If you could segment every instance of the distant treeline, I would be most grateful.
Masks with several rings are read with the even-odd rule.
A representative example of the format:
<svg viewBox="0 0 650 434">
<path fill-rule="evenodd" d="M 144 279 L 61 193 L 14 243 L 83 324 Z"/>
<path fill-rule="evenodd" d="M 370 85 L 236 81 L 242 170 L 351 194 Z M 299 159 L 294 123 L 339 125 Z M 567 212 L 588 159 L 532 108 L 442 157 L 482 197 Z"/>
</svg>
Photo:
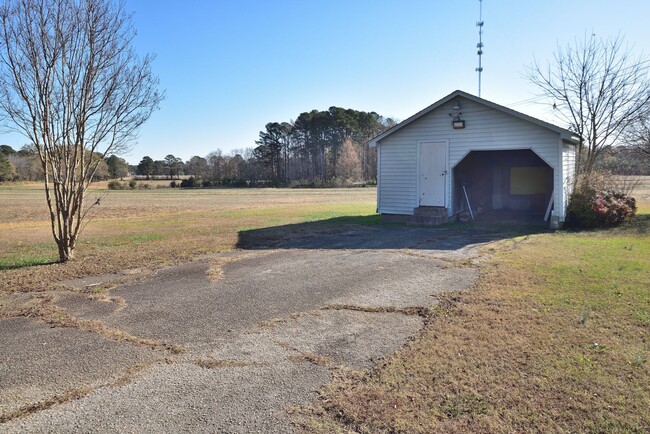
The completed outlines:
<svg viewBox="0 0 650 434">
<path fill-rule="evenodd" d="M 226 154 L 219 150 L 209 153 L 206 157 L 196 156 L 185 162 L 171 154 L 158 162 L 147 155 L 143 158 L 134 170 L 136 174 L 147 179 L 166 177 L 170 179 L 179 179 L 181 175 L 190 176 L 200 180 L 193 185 L 216 186 L 220 185 L 233 186 L 281 186 L 302 185 L 321 186 L 371 182 L 376 181 L 376 151 L 368 147 L 369 140 L 395 124 L 394 120 L 384 118 L 376 113 L 331 107 L 328 111 L 314 111 L 301 113 L 295 121 L 267 123 L 256 142 L 257 147 L 234 151 Z"/>
<path fill-rule="evenodd" d="M 203 186 L 336 186 L 377 182 L 376 151 L 368 147 L 368 140 L 396 124 L 393 119 L 383 117 L 374 112 L 366 112 L 336 107 L 332 107 L 326 111 L 303 112 L 294 120 L 286 122 L 269 122 L 261 132 L 254 147 L 224 153 L 220 150 L 213 151 L 204 157 L 194 156 L 187 162 L 170 154 L 163 160 L 154 160 L 147 155 L 136 165 L 129 165 L 124 159 L 114 155 L 104 158 L 93 176 L 93 180 L 121 179 L 132 176 L 141 179 L 160 179 L 179 180 L 181 176 L 194 178 L 186 186 L 198 187 Z M 41 162 L 33 146 L 25 145 L 18 151 L 6 145 L 0 145 L 0 181 L 43 180 Z M 618 146 L 603 152 L 596 167 L 621 175 L 650 175 L 650 167 L 647 157 L 634 146 Z M 92 158 L 102 158 L 100 154 Z"/>
<path fill-rule="evenodd" d="M 314 110 L 302 113 L 295 120 L 268 123 L 260 133 L 254 147 L 224 153 L 220 150 L 213 151 L 204 157 L 194 156 L 187 162 L 171 154 L 166 156 L 164 160 L 155 160 L 145 155 L 137 166 L 131 166 L 122 158 L 112 155 L 104 159 L 93 176 L 93 180 L 120 179 L 129 176 L 135 176 L 140 179 L 157 179 L 164 178 L 172 180 L 190 176 L 194 178 L 192 186 L 333 186 L 376 182 L 376 150 L 368 148 L 368 140 L 396 124 L 393 119 L 383 117 L 376 113 L 333 107 L 326 111 Z M 42 180 L 42 172 L 39 159 L 32 146 L 26 146 L 17 151 L 3 144 L 0 162 L 0 180 Z"/>
<path fill-rule="evenodd" d="M 644 152 L 638 145 L 634 146 L 620 146 L 607 149 L 601 154 L 596 164 L 596 169 L 607 171 L 617 175 L 637 175 L 646 176 L 650 175 L 650 155 L 647 150 L 647 145 Z"/>
</svg>

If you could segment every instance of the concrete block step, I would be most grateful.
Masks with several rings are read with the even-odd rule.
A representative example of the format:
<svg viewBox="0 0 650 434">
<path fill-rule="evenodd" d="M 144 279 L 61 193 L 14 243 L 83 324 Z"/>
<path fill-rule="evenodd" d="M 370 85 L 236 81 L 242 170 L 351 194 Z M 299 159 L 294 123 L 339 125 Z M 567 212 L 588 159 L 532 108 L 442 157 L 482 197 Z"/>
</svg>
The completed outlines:
<svg viewBox="0 0 650 434">
<path fill-rule="evenodd" d="M 414 208 L 414 216 L 428 216 L 437 217 L 435 216 L 446 217 L 448 213 L 447 208 L 443 207 L 430 207 L 426 206 L 426 207 L 421 206 L 421 207 Z"/>
<path fill-rule="evenodd" d="M 432 226 L 444 224 L 448 222 L 448 216 L 415 216 L 409 216 L 407 221 L 407 225 L 419 225 Z"/>
</svg>

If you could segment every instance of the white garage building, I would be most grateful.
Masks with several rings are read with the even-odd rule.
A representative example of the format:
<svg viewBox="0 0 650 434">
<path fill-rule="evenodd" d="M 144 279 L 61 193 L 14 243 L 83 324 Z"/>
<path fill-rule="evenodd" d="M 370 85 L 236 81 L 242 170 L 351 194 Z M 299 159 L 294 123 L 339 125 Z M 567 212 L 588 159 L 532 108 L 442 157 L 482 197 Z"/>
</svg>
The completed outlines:
<svg viewBox="0 0 650 434">
<path fill-rule="evenodd" d="M 404 218 L 419 223 L 442 223 L 455 214 L 472 211 L 475 216 L 505 213 L 558 223 L 564 221 L 568 197 L 574 176 L 576 135 L 570 131 L 458 90 L 445 97 L 373 139 L 369 146 L 377 148 L 378 168 L 378 186 L 377 211 L 386 216 L 412 216 Z"/>
</svg>

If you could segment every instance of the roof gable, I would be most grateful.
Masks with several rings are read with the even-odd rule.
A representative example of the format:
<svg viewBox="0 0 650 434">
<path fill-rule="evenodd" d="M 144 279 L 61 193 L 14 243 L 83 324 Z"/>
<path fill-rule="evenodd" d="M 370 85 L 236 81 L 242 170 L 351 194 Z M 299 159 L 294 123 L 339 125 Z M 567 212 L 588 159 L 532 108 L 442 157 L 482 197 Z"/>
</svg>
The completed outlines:
<svg viewBox="0 0 650 434">
<path fill-rule="evenodd" d="M 576 134 L 568 130 L 533 117 L 497 104 L 479 97 L 470 94 L 460 90 L 456 90 L 447 96 L 429 106 L 372 139 L 369 142 L 370 147 L 376 147 L 379 142 L 389 136 L 399 131 L 421 118 L 447 103 L 455 98 L 462 97 L 479 104 L 534 124 L 560 134 L 561 138 L 571 143 L 577 143 Z"/>
</svg>

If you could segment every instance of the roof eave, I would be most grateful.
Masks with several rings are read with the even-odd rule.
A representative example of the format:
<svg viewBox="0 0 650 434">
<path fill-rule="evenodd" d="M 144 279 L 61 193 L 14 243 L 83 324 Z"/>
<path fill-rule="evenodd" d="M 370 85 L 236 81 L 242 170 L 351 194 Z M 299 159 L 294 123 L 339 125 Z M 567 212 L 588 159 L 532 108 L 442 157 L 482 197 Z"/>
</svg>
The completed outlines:
<svg viewBox="0 0 650 434">
<path fill-rule="evenodd" d="M 569 143 L 578 144 L 580 139 L 576 137 L 576 134 L 571 131 L 522 113 L 481 98 L 460 90 L 456 90 L 445 97 L 432 104 L 391 128 L 378 135 L 369 141 L 369 147 L 374 148 L 378 146 L 380 141 L 396 132 L 455 98 L 462 97 L 510 115 L 535 124 L 542 127 L 560 134 L 561 138 Z"/>
<path fill-rule="evenodd" d="M 560 136 L 563 142 L 568 144 L 577 145 L 580 143 L 580 137 L 577 135 L 569 131 L 568 133 L 561 133 L 561 135 Z"/>
<path fill-rule="evenodd" d="M 380 141 L 386 137 L 398 131 L 447 102 L 447 101 L 464 93 L 464 92 L 457 90 L 447 96 L 437 101 L 423 109 L 389 129 L 380 134 L 369 141 L 369 147 L 377 147 Z"/>
</svg>

